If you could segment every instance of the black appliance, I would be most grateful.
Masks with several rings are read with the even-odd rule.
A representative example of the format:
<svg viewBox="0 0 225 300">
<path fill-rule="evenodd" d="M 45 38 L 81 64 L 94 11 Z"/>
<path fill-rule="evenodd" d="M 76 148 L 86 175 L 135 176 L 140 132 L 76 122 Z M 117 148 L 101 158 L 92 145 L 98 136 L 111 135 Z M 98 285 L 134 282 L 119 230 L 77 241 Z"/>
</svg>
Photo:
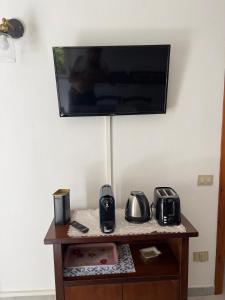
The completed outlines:
<svg viewBox="0 0 225 300">
<path fill-rule="evenodd" d="M 59 112 L 61 117 L 78 116 L 115 115 L 146 114 L 166 113 L 166 107 L 170 50 L 170 45 L 138 45 L 136 46 L 126 46 L 70 47 L 54 47 L 53 50 L 58 96 Z"/>
<path fill-rule="evenodd" d="M 100 225 L 101 231 L 104 233 L 111 233 L 114 231 L 115 227 L 115 202 L 111 186 L 109 185 L 103 185 L 100 190 L 99 203 L 99 207 Z"/>
<path fill-rule="evenodd" d="M 151 217 L 150 215 L 150 211 L 149 202 L 147 198 L 143 192 L 139 191 L 132 191 L 126 205 L 125 212 L 125 218 L 128 222 L 135 223 L 143 223 L 149 221 Z"/>
<path fill-rule="evenodd" d="M 154 198 L 155 212 L 156 218 L 159 224 L 163 226 L 172 225 L 179 225 L 181 222 L 181 216 L 180 199 L 178 195 L 175 191 L 175 190 L 169 187 L 156 187 L 154 191 Z"/>
</svg>

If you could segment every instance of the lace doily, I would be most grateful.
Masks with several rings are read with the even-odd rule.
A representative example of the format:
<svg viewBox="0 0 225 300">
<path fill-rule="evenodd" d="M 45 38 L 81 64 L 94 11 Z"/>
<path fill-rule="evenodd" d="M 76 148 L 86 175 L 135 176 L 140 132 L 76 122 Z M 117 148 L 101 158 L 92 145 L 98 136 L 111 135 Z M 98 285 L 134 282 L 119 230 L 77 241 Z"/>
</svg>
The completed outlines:
<svg viewBox="0 0 225 300">
<path fill-rule="evenodd" d="M 160 226 L 157 221 L 153 219 L 148 222 L 141 224 L 136 224 L 130 223 L 125 220 L 125 214 L 124 209 L 116 209 L 116 227 L 114 232 L 109 235 L 130 235 L 149 234 L 154 232 L 163 233 L 181 233 L 186 232 L 185 228 L 182 224 L 177 226 Z M 109 234 L 103 234 L 100 228 L 99 221 L 99 209 L 89 209 L 87 210 L 76 210 L 71 217 L 71 221 L 75 220 L 89 228 L 89 233 L 83 234 L 70 225 L 68 231 L 68 236 L 72 237 L 87 236 L 91 237 L 92 236 L 104 236 Z"/>
<path fill-rule="evenodd" d="M 67 277 L 84 276 L 95 275 L 116 274 L 129 273 L 133 273 L 135 272 L 135 268 L 132 256 L 129 245 L 128 244 L 118 245 L 118 262 L 116 265 L 102 266 L 101 265 L 97 266 L 75 267 L 68 267 L 64 268 L 64 276 Z"/>
</svg>

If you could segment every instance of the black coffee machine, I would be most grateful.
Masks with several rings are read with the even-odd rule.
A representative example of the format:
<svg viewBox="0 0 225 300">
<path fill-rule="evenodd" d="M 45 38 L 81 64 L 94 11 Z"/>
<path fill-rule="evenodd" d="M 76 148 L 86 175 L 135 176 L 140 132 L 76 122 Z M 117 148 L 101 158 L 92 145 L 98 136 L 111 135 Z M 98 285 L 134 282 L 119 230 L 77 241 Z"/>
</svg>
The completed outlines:
<svg viewBox="0 0 225 300">
<path fill-rule="evenodd" d="M 104 233 L 111 233 L 114 231 L 115 227 L 115 202 L 111 186 L 109 185 L 103 185 L 100 190 L 99 203 L 99 207 L 100 225 L 101 231 Z"/>
</svg>

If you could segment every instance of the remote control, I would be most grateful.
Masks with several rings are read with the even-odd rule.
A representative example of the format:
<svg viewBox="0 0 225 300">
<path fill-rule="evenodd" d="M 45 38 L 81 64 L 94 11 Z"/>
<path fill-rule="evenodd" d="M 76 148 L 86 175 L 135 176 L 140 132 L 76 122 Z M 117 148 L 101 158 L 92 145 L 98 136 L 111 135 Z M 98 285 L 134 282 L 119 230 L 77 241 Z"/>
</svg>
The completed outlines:
<svg viewBox="0 0 225 300">
<path fill-rule="evenodd" d="M 71 225 L 76 229 L 82 232 L 83 233 L 87 233 L 89 230 L 90 229 L 85 226 L 81 224 L 76 221 L 74 221 L 69 224 Z"/>
</svg>

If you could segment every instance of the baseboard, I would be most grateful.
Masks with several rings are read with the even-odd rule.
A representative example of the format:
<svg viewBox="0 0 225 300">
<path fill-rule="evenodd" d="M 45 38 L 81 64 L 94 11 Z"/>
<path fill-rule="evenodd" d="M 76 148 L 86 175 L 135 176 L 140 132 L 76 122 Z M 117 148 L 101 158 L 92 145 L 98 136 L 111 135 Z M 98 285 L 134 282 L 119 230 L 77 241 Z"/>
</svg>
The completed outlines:
<svg viewBox="0 0 225 300">
<path fill-rule="evenodd" d="M 5 292 L 0 292 L 0 298 L 1 300 L 6 299 L 8 300 L 18 298 L 18 300 L 27 299 L 25 300 L 36 298 L 34 299 L 41 300 L 54 300 L 55 298 L 55 290 L 32 290 L 28 291 L 17 291 L 9 292 L 11 291 Z M 30 298 L 27 298 L 28 297 Z"/>
<path fill-rule="evenodd" d="M 210 287 L 192 287 L 188 288 L 188 295 L 189 297 L 202 296 L 214 295 L 214 290 L 215 290 L 213 286 L 208 286 Z"/>
<path fill-rule="evenodd" d="M 55 291 L 53 290 L 40 290 L 36 291 L 25 291 L 5 292 L 0 292 L 0 296 L 1 300 L 13 300 L 18 297 L 18 300 L 25 300 L 29 299 L 34 300 L 55 300 Z M 202 296 L 213 295 L 214 293 L 214 288 L 215 287 L 212 286 L 208 287 L 190 287 L 188 290 L 188 295 L 189 297 Z"/>
</svg>

